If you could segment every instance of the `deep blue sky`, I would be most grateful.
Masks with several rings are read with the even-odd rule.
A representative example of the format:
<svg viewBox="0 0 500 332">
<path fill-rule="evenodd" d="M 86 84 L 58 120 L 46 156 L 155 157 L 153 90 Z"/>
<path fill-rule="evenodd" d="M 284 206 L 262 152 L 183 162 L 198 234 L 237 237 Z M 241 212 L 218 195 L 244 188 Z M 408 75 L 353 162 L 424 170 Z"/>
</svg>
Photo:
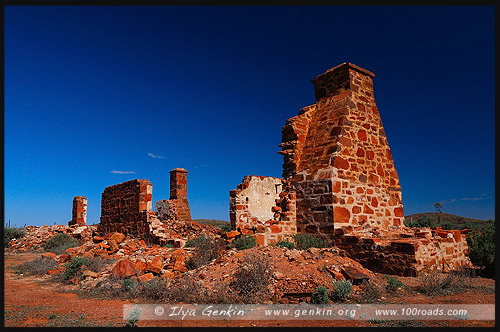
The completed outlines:
<svg viewBox="0 0 500 332">
<path fill-rule="evenodd" d="M 314 89 L 310 79 L 347 60 L 375 73 L 375 96 L 402 186 L 405 215 L 434 210 L 434 202 L 443 202 L 443 212 L 481 219 L 494 219 L 495 192 L 494 143 L 494 7 L 361 7 L 201 7 L 7 6 L 5 10 L 5 220 L 17 225 L 65 224 L 71 217 L 73 196 L 84 195 L 88 197 L 88 224 L 99 223 L 101 195 L 105 187 L 136 178 L 150 180 L 153 185 L 153 202 L 169 198 L 169 171 L 179 166 L 188 170 L 188 194 L 193 218 L 211 218 L 229 220 L 229 190 L 234 189 L 246 174 L 281 177 L 283 159 L 278 153 L 282 126 L 304 106 L 314 103 Z"/>
</svg>

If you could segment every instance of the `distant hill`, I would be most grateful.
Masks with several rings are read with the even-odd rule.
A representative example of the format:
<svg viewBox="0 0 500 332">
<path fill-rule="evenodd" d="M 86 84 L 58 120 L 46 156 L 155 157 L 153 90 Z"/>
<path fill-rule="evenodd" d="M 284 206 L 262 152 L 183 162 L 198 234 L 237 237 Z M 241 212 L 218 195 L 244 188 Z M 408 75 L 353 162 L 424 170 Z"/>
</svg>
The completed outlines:
<svg viewBox="0 0 500 332">
<path fill-rule="evenodd" d="M 230 229 L 230 222 L 226 221 L 211 219 L 193 219 L 193 221 L 198 223 L 201 224 L 209 224 L 222 229 L 224 231 L 229 231 Z"/>
<path fill-rule="evenodd" d="M 406 216 L 405 217 L 405 221 L 414 221 L 418 219 L 424 215 L 429 218 L 434 220 L 436 222 L 445 223 L 461 224 L 466 223 L 485 222 L 485 220 L 474 219 L 446 213 L 432 212 L 427 212 L 425 213 L 418 213 Z"/>
<path fill-rule="evenodd" d="M 463 229 L 482 230 L 485 226 L 490 225 L 495 222 L 492 220 L 482 220 L 464 217 L 446 213 L 430 212 L 425 213 L 420 213 L 409 215 L 405 217 L 405 225 L 411 226 L 411 223 L 415 223 L 419 224 L 421 223 L 416 221 L 425 216 L 425 217 L 431 220 L 431 226 L 440 226 L 444 229 Z"/>
</svg>

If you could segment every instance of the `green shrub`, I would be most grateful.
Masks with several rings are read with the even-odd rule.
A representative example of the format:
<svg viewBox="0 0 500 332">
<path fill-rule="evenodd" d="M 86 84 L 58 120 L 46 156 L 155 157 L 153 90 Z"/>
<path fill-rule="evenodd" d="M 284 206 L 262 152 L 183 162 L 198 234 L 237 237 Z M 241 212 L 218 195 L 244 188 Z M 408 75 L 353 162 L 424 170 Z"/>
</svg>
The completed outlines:
<svg viewBox="0 0 500 332">
<path fill-rule="evenodd" d="M 394 277 L 385 275 L 381 277 L 387 280 L 386 287 L 386 289 L 390 291 L 394 291 L 403 286 L 405 285 L 401 282 L 401 281 Z"/>
<path fill-rule="evenodd" d="M 469 254 L 471 262 L 476 265 L 483 267 L 482 275 L 495 278 L 495 226 L 493 222 L 483 228 L 481 231 L 472 232 L 467 235 L 467 242 L 469 246 Z"/>
<path fill-rule="evenodd" d="M 173 248 L 173 245 L 169 243 L 164 244 L 162 247 L 165 248 Z"/>
<path fill-rule="evenodd" d="M 9 242 L 13 239 L 17 239 L 23 237 L 25 233 L 25 229 L 21 227 L 5 227 L 4 230 L 4 247 L 7 247 Z"/>
<path fill-rule="evenodd" d="M 194 254 L 187 260 L 185 265 L 187 269 L 195 269 L 209 263 L 213 260 L 219 258 L 221 254 L 225 247 L 225 245 L 221 239 L 202 235 L 196 238 L 194 242 L 195 246 Z"/>
<path fill-rule="evenodd" d="M 66 269 L 63 274 L 64 280 L 68 280 L 74 277 L 81 279 L 82 275 L 81 270 L 82 265 L 85 265 L 89 263 L 90 259 L 86 257 L 83 257 L 77 256 L 72 258 L 71 262 L 65 264 Z"/>
<path fill-rule="evenodd" d="M 290 249 L 294 249 L 295 247 L 295 243 L 291 241 L 287 240 L 281 240 L 283 241 L 279 241 L 272 245 L 273 246 L 277 247 L 281 247 Z"/>
<path fill-rule="evenodd" d="M 69 235 L 64 233 L 60 233 L 48 240 L 43 246 L 44 250 L 50 252 L 57 254 L 61 254 L 62 253 L 67 249 L 73 247 L 75 247 L 79 245 L 78 241 Z"/>
<path fill-rule="evenodd" d="M 404 221 L 405 226 L 410 227 L 432 227 L 434 223 L 434 219 L 428 217 L 424 214 L 415 221 Z"/>
<path fill-rule="evenodd" d="M 35 275 L 45 275 L 48 271 L 57 268 L 57 262 L 51 258 L 39 257 L 32 261 L 21 264 L 16 267 L 16 269 L 24 273 Z"/>
<path fill-rule="evenodd" d="M 125 291 L 131 291 L 137 288 L 137 283 L 135 280 L 128 278 L 124 278 L 122 282 L 122 286 Z"/>
<path fill-rule="evenodd" d="M 191 239 L 188 239 L 185 244 L 184 247 L 196 247 L 200 244 L 206 241 L 207 236 L 203 234 Z"/>
<path fill-rule="evenodd" d="M 327 248 L 328 244 L 327 240 L 313 236 L 313 235 L 305 233 L 294 234 L 293 239 L 295 242 L 295 247 L 300 250 L 304 250 L 308 249 L 312 247 L 319 248 Z"/>
<path fill-rule="evenodd" d="M 251 248 L 256 246 L 256 237 L 252 235 L 245 235 L 245 236 L 235 239 L 229 244 L 229 247 L 239 249 L 237 250 L 242 250 Z"/>
<path fill-rule="evenodd" d="M 333 283 L 334 289 L 332 294 L 332 298 L 335 300 L 340 301 L 344 300 L 351 294 L 352 290 L 352 282 L 349 280 L 337 280 Z"/>
<path fill-rule="evenodd" d="M 319 286 L 312 295 L 311 298 L 311 303 L 318 304 L 325 304 L 329 303 L 329 291 L 327 287 L 325 286 Z"/>
</svg>

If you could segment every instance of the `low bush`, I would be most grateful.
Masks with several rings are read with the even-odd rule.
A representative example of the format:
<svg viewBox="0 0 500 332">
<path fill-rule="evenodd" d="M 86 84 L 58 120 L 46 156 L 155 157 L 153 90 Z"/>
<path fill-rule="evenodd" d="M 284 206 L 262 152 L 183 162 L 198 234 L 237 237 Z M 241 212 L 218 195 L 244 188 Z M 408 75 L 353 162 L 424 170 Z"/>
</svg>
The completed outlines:
<svg viewBox="0 0 500 332">
<path fill-rule="evenodd" d="M 169 303 L 206 303 L 206 294 L 203 288 L 201 283 L 195 280 L 193 276 L 189 275 L 186 273 L 179 279 L 173 282 L 168 288 L 166 298 Z"/>
<path fill-rule="evenodd" d="M 281 240 L 283 241 L 279 241 L 272 245 L 273 246 L 277 247 L 281 247 L 290 249 L 294 249 L 295 247 L 295 243 L 291 241 L 287 240 Z"/>
<path fill-rule="evenodd" d="M 418 286 L 418 290 L 425 294 L 430 295 L 435 295 L 442 294 L 446 293 L 446 289 L 452 284 L 452 280 L 455 276 L 452 274 L 448 274 L 444 276 L 438 271 L 426 271 L 419 276 L 420 281 L 420 285 Z"/>
<path fill-rule="evenodd" d="M 56 254 L 60 254 L 64 252 L 67 248 L 75 247 L 79 245 L 78 241 L 69 235 L 64 233 L 60 233 L 48 240 L 43 246 L 44 250 L 48 252 L 51 252 Z"/>
<path fill-rule="evenodd" d="M 372 279 L 367 279 L 369 280 L 364 280 L 360 286 L 361 290 L 360 295 L 363 300 L 368 303 L 371 303 L 376 301 L 384 295 L 385 291 L 385 287 L 379 283 Z"/>
<path fill-rule="evenodd" d="M 381 277 L 386 280 L 386 284 L 385 286 L 388 291 L 395 291 L 404 285 L 401 281 L 394 277 L 385 275 Z"/>
<path fill-rule="evenodd" d="M 5 227 L 4 230 L 4 247 L 7 247 L 9 242 L 13 239 L 18 239 L 24 236 L 25 232 L 25 229 L 21 227 Z"/>
<path fill-rule="evenodd" d="M 328 304 L 329 302 L 329 291 L 327 287 L 325 286 L 319 286 L 312 294 L 311 299 L 311 303 L 318 304 Z"/>
<path fill-rule="evenodd" d="M 272 268 L 269 259 L 265 255 L 254 253 L 249 253 L 245 258 L 243 264 L 241 264 L 238 270 L 235 274 L 234 279 L 230 284 L 230 286 L 239 296 L 240 301 L 243 303 L 257 303 L 268 294 L 267 289 L 271 279 L 272 273 Z"/>
<path fill-rule="evenodd" d="M 57 268 L 57 262 L 51 258 L 39 257 L 32 261 L 21 264 L 16 267 L 17 271 L 22 271 L 20 272 L 35 275 L 45 275 L 50 270 Z"/>
<path fill-rule="evenodd" d="M 209 263 L 213 260 L 219 258 L 225 247 L 223 240 L 216 238 L 202 235 L 196 238 L 193 242 L 195 247 L 194 254 L 187 260 L 185 265 L 187 269 L 195 269 Z"/>
<path fill-rule="evenodd" d="M 95 256 L 94 258 L 88 259 L 88 260 L 85 264 L 85 269 L 98 273 L 102 271 L 106 265 L 113 263 L 117 259 L 109 259 L 111 258 L 104 259 L 99 256 Z"/>
<path fill-rule="evenodd" d="M 494 223 L 490 223 L 480 231 L 475 231 L 468 234 L 466 239 L 469 247 L 469 254 L 471 262 L 475 265 L 482 267 L 482 276 L 495 278 L 495 227 Z"/>
<path fill-rule="evenodd" d="M 416 220 L 414 221 L 404 221 L 405 226 L 410 227 L 430 227 L 434 226 L 434 219 L 428 217 L 424 214 Z"/>
<path fill-rule="evenodd" d="M 152 300 L 156 301 L 165 299 L 167 295 L 167 290 L 166 283 L 162 278 L 156 277 L 144 283 L 140 287 L 139 294 L 143 297 L 148 300 Z"/>
<path fill-rule="evenodd" d="M 64 280 L 69 280 L 75 277 L 79 279 L 82 279 L 83 275 L 82 276 L 81 266 L 86 265 L 90 262 L 90 258 L 77 256 L 72 258 L 72 259 L 69 263 L 65 264 L 66 270 L 64 270 L 63 274 Z"/>
<path fill-rule="evenodd" d="M 346 299 L 352 292 L 352 286 L 353 286 L 351 281 L 343 279 L 344 280 L 337 280 L 333 283 L 334 289 L 332 293 L 332 298 L 337 301 L 342 301 Z"/>
<path fill-rule="evenodd" d="M 229 245 L 230 248 L 235 248 L 239 250 L 243 250 L 252 248 L 256 246 L 256 237 L 252 235 L 246 235 L 244 236 L 233 240 Z"/>
<path fill-rule="evenodd" d="M 295 243 L 295 247 L 300 250 L 304 250 L 308 249 L 312 247 L 319 248 L 327 248 L 328 244 L 327 240 L 313 236 L 313 235 L 305 233 L 294 234 L 293 239 Z"/>
</svg>

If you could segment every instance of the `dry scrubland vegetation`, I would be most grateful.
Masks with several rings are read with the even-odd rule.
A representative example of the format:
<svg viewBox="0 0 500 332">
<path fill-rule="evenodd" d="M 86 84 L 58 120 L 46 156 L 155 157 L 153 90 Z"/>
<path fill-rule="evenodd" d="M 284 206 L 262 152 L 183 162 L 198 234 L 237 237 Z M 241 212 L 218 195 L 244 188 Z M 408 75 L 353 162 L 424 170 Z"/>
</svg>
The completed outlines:
<svg viewBox="0 0 500 332">
<path fill-rule="evenodd" d="M 188 258 L 185 264 L 188 271 L 178 278 L 166 279 L 156 276 L 147 282 L 141 282 L 135 278 L 119 278 L 112 276 L 101 278 L 89 289 L 80 289 L 81 296 L 108 299 L 133 299 L 146 303 L 156 302 L 165 303 L 270 303 L 274 302 L 268 293 L 268 287 L 273 277 L 273 260 L 259 252 L 250 250 L 256 246 L 255 237 L 250 235 L 241 237 L 228 244 L 217 238 L 201 235 L 186 242 L 186 247 L 194 248 L 193 255 Z M 403 277 L 383 275 L 363 281 L 360 285 L 355 285 L 349 280 L 336 280 L 332 278 L 331 283 L 319 286 L 305 300 L 310 303 L 391 303 L 394 299 L 419 293 L 430 297 L 463 293 L 473 291 L 488 293 L 494 292 L 494 287 L 482 286 L 473 280 L 478 276 L 494 278 L 495 257 L 494 252 L 494 238 L 495 231 L 493 222 L 486 222 L 481 225 L 473 224 L 474 230 L 467 235 L 472 263 L 483 267 L 479 270 L 464 268 L 445 274 L 429 271 L 416 278 L 416 282 L 406 285 Z M 64 272 L 51 274 L 57 267 L 57 262 L 51 257 L 38 257 L 33 260 L 11 267 L 18 276 L 39 276 L 46 282 L 65 285 L 75 284 L 75 280 L 80 281 L 93 274 L 98 274 L 116 264 L 117 259 L 113 258 L 104 259 L 97 256 L 93 258 L 76 256 L 66 263 Z M 190 272 L 221 259 L 226 251 L 232 249 L 242 253 L 242 261 L 231 282 L 213 287 L 208 287 Z M 273 245 L 291 250 L 306 250 L 310 248 L 328 248 L 327 242 L 308 234 L 299 234 Z M 35 250 L 40 253 L 52 253 L 59 255 L 67 249 L 79 245 L 78 240 L 66 234 L 59 234 Z M 374 326 L 421 326 L 419 322 L 390 322 L 373 320 L 369 323 Z M 5 232 L 4 243 L 8 243 L 10 239 L 23 236 L 23 228 L 6 227 Z M 432 221 L 424 215 L 415 221 L 406 223 L 409 227 L 433 226 Z M 226 227 L 227 223 L 218 221 L 206 221 L 216 226 Z M 130 326 L 134 326 L 135 322 L 126 322 Z"/>
</svg>

